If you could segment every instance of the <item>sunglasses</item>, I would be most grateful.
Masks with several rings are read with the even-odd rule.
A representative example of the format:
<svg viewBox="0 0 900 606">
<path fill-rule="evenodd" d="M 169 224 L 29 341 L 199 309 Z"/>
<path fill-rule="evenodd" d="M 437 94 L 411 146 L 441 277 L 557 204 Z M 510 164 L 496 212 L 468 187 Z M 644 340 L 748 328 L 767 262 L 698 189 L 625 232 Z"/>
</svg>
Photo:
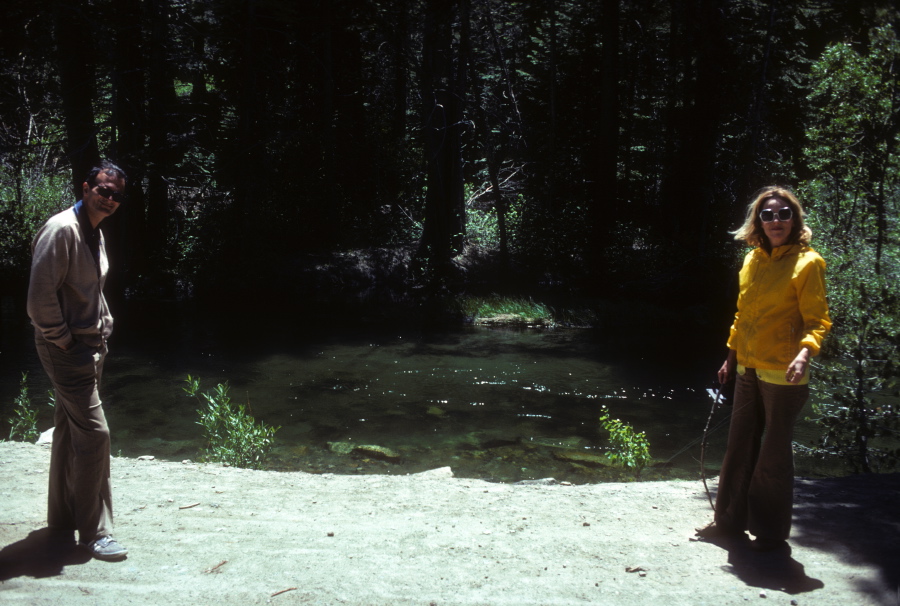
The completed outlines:
<svg viewBox="0 0 900 606">
<path fill-rule="evenodd" d="M 762 222 L 767 223 L 774 221 L 777 218 L 780 222 L 785 222 L 791 219 L 793 215 L 791 207 L 785 207 L 776 211 L 769 209 L 762 210 L 759 215 Z"/>
<path fill-rule="evenodd" d="M 125 198 L 125 194 L 121 192 L 116 191 L 109 188 L 100 186 L 96 186 L 95 189 L 96 193 L 102 197 L 113 201 L 117 203 L 124 202 Z"/>
</svg>

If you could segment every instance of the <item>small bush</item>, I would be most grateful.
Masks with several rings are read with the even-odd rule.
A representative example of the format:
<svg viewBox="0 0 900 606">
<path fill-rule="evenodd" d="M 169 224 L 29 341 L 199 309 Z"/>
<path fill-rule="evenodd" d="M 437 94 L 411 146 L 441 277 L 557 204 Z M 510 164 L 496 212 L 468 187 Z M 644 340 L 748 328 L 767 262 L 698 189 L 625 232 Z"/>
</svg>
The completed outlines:
<svg viewBox="0 0 900 606">
<path fill-rule="evenodd" d="M 38 408 L 32 404 L 31 400 L 28 393 L 27 378 L 27 373 L 23 373 L 20 383 L 20 393 L 16 398 L 12 416 L 8 420 L 11 425 L 9 440 L 18 440 L 29 442 L 35 442 L 40 435 L 40 432 L 37 426 L 39 414 Z M 51 405 L 53 405 L 52 396 L 51 398 Z"/>
<path fill-rule="evenodd" d="M 257 422 L 244 405 L 240 404 L 235 407 L 228 395 L 228 385 L 219 383 L 213 391 L 202 393 L 203 402 L 198 410 L 199 418 L 198 424 L 203 427 L 205 445 L 202 456 L 205 461 L 218 461 L 231 466 L 258 469 L 262 467 L 274 442 L 274 436 L 280 427 L 267 426 L 264 422 Z M 183 388 L 187 394 L 200 400 L 197 394 L 200 388 L 200 379 L 187 376 L 188 387 Z"/>
<path fill-rule="evenodd" d="M 636 433 L 631 426 L 617 419 L 611 419 L 607 407 L 602 407 L 602 414 L 599 419 L 602 427 L 608 432 L 611 445 L 610 460 L 621 464 L 625 468 L 634 470 L 638 477 L 643 469 L 652 461 L 649 450 L 650 444 L 644 432 Z"/>
</svg>

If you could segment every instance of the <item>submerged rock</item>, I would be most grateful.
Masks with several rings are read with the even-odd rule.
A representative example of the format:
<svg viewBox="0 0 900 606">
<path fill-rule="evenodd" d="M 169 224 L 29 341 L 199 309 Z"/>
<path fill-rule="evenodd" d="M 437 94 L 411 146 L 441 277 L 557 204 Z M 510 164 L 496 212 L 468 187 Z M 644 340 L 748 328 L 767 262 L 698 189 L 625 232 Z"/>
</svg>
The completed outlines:
<svg viewBox="0 0 900 606">
<path fill-rule="evenodd" d="M 552 453 L 554 458 L 561 461 L 583 465 L 589 467 L 605 467 L 609 466 L 609 458 L 604 454 L 598 454 L 589 452 L 570 450 L 556 450 Z"/>
<path fill-rule="evenodd" d="M 349 442 L 328 442 L 328 447 L 331 452 L 342 455 L 347 455 L 353 452 L 353 451 L 356 446 L 357 445 Z"/>
<path fill-rule="evenodd" d="M 468 434 L 463 438 L 459 445 L 461 448 L 465 448 L 477 450 L 487 450 L 519 444 L 520 440 L 519 436 L 513 435 L 503 434 L 499 432 L 493 432 L 475 431 Z"/>
<path fill-rule="evenodd" d="M 389 448 L 376 445 L 361 445 L 348 442 L 329 442 L 328 445 L 330 451 L 336 454 L 372 458 L 392 462 L 400 462 L 401 455 Z"/>
<path fill-rule="evenodd" d="M 375 445 L 358 445 L 353 450 L 354 455 L 374 458 L 391 462 L 399 462 L 401 458 L 400 454 L 386 447 Z"/>
</svg>

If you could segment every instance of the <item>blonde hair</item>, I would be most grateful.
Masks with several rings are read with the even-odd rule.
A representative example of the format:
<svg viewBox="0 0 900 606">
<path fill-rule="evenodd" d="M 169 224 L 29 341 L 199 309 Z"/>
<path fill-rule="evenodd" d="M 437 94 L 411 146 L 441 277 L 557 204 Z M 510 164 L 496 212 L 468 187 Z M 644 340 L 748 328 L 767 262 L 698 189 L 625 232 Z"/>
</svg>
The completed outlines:
<svg viewBox="0 0 900 606">
<path fill-rule="evenodd" d="M 812 231 L 805 223 L 804 219 L 806 215 L 799 201 L 792 191 L 784 187 L 776 186 L 767 186 L 757 191 L 752 201 L 748 206 L 745 221 L 742 226 L 733 232 L 735 240 L 744 241 L 751 246 L 758 246 L 771 251 L 771 245 L 763 229 L 759 215 L 763 207 L 770 199 L 774 198 L 784 203 L 791 208 L 793 214 L 792 229 L 787 241 L 788 244 L 798 244 L 809 246 L 812 236 Z"/>
</svg>

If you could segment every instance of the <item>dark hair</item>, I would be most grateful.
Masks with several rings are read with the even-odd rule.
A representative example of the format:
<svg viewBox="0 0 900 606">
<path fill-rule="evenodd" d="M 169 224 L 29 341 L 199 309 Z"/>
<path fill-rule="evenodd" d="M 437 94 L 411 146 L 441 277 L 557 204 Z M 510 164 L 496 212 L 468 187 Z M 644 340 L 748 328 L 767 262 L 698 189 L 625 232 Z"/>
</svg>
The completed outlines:
<svg viewBox="0 0 900 606">
<path fill-rule="evenodd" d="M 118 179 L 121 179 L 127 182 L 127 176 L 124 170 L 115 164 L 107 160 L 102 160 L 100 164 L 91 169 L 91 170 L 86 178 L 86 181 L 91 188 L 95 187 L 97 183 L 97 176 L 102 173 L 110 175 Z"/>
</svg>

